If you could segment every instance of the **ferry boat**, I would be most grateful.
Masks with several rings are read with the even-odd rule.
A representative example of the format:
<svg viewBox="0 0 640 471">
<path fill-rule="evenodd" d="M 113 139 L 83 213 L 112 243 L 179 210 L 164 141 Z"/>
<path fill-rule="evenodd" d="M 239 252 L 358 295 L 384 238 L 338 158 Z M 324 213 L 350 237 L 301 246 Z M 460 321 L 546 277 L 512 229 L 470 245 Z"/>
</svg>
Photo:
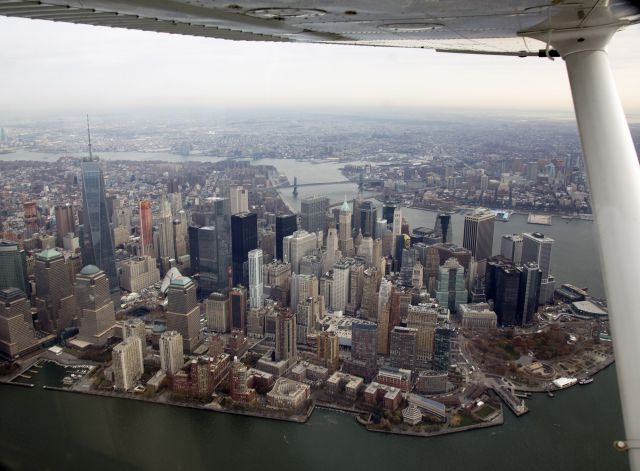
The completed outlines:
<svg viewBox="0 0 640 471">
<path fill-rule="evenodd" d="M 508 222 L 510 218 L 510 217 L 513 212 L 508 210 L 496 210 L 492 212 L 494 213 L 496 217 L 496 221 L 503 222 Z"/>
<path fill-rule="evenodd" d="M 593 377 L 588 377 L 590 378 L 585 378 L 578 381 L 579 384 L 581 385 L 585 385 L 589 384 L 593 382 Z"/>
</svg>

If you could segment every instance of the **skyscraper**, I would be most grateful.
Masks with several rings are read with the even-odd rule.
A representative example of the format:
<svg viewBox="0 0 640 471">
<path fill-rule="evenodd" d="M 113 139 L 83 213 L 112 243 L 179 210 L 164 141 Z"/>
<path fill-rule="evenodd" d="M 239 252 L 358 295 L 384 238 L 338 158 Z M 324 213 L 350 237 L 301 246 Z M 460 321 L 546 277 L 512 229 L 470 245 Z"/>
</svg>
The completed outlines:
<svg viewBox="0 0 640 471">
<path fill-rule="evenodd" d="M 140 242 L 143 255 L 147 255 L 155 259 L 155 253 L 153 241 L 153 220 L 151 202 L 147 200 L 141 200 L 138 205 L 139 209 L 140 237 Z"/>
<path fill-rule="evenodd" d="M 463 247 L 471 251 L 474 260 L 479 261 L 489 258 L 492 254 L 495 214 L 485 209 L 479 209 L 465 216 L 464 225 Z"/>
<path fill-rule="evenodd" d="M 296 316 L 292 313 L 290 309 L 282 309 L 277 313 L 276 324 L 276 336 L 275 361 L 295 361 L 297 357 L 296 332 Z"/>
<path fill-rule="evenodd" d="M 324 196 L 313 196 L 303 198 L 301 202 L 301 209 L 300 213 L 301 217 L 301 228 L 309 232 L 325 231 L 327 227 L 327 219 L 326 215 L 329 205 L 329 198 Z"/>
<path fill-rule="evenodd" d="M 296 215 L 278 215 L 276 218 L 276 255 L 276 259 L 283 261 L 283 243 L 284 237 L 291 235 L 297 230 L 297 219 Z"/>
<path fill-rule="evenodd" d="M 181 370 L 184 365 L 183 343 L 181 334 L 176 331 L 166 331 L 162 333 L 159 342 L 159 346 L 161 365 L 161 369 L 167 373 L 172 375 Z"/>
<path fill-rule="evenodd" d="M 542 272 L 536 263 L 532 262 L 528 262 L 517 269 L 521 272 L 519 287 L 517 311 L 518 313 L 516 322 L 521 325 L 529 325 L 533 322 L 533 318 L 538 309 L 542 277 Z"/>
<path fill-rule="evenodd" d="M 58 247 L 63 247 L 63 240 L 65 235 L 75 232 L 75 224 L 73 208 L 69 203 L 55 206 L 56 230 L 56 243 Z"/>
<path fill-rule="evenodd" d="M 75 292 L 80 324 L 78 339 L 100 346 L 104 346 L 112 335 L 116 324 L 114 304 L 110 295 L 109 282 L 104 272 L 94 265 L 86 265 L 76 277 Z"/>
<path fill-rule="evenodd" d="M 119 286 L 115 261 L 115 255 L 109 216 L 107 208 L 102 168 L 98 160 L 93 158 L 90 153 L 89 158 L 84 160 L 81 164 L 83 187 L 83 215 L 82 226 L 80 230 L 80 242 L 82 253 L 82 260 L 85 265 L 94 265 L 104 271 L 109 280 L 111 295 L 119 295 Z"/>
<path fill-rule="evenodd" d="M 433 340 L 438 317 L 437 310 L 426 304 L 421 304 L 417 305 L 408 305 L 407 327 L 417 329 L 416 340 L 417 364 L 423 367 L 428 365 L 432 358 L 433 350 Z"/>
<path fill-rule="evenodd" d="M 171 205 L 165 194 L 162 194 L 160 204 L 160 211 L 158 217 L 158 242 L 157 253 L 158 259 L 175 259 L 176 257 L 174 241 L 174 226 Z"/>
<path fill-rule="evenodd" d="M 451 213 L 438 213 L 434 226 L 434 235 L 440 239 L 439 242 L 446 243 L 452 243 L 452 228 Z"/>
<path fill-rule="evenodd" d="M 443 373 L 448 371 L 450 362 L 450 344 L 453 332 L 449 325 L 445 324 L 436 328 L 434 336 L 433 368 L 434 371 Z"/>
<path fill-rule="evenodd" d="M 459 304 L 466 304 L 468 299 L 468 293 L 465 287 L 465 270 L 455 258 L 449 258 L 439 270 L 438 282 L 436 292 L 436 298 L 440 304 L 447 306 L 451 312 L 457 312 Z"/>
<path fill-rule="evenodd" d="M 373 237 L 375 229 L 375 223 L 377 219 L 377 211 L 375 207 L 371 201 L 363 201 L 360 206 L 360 228 L 362 232 L 362 237 Z M 400 209 L 396 208 L 396 212 Z M 395 212 L 393 217 L 395 218 Z"/>
<path fill-rule="evenodd" d="M 249 211 L 248 202 L 248 191 L 241 186 L 235 185 L 230 187 L 229 191 L 230 197 L 230 205 L 231 215 Z"/>
<path fill-rule="evenodd" d="M 25 295 L 20 289 L 13 287 L 9 288 L 0 289 L 0 351 L 6 356 L 12 359 L 17 357 L 27 352 L 38 345 L 38 340 L 35 333 L 31 316 L 30 304 Z"/>
<path fill-rule="evenodd" d="M 343 256 L 349 256 L 353 255 L 352 223 L 352 212 L 349 205 L 345 199 L 340 209 L 339 216 L 339 231 L 338 233 L 339 247 L 342 252 Z"/>
<path fill-rule="evenodd" d="M 29 202 L 24 202 L 23 207 L 24 212 L 25 238 L 29 238 L 39 231 L 38 222 L 38 215 L 36 202 L 31 201 Z"/>
<path fill-rule="evenodd" d="M 137 336 L 141 340 L 142 350 L 145 351 L 146 347 L 146 328 L 144 320 L 137 318 L 130 318 L 126 319 L 123 325 L 123 339 L 133 336 Z"/>
<path fill-rule="evenodd" d="M 263 253 L 261 249 L 250 250 L 248 254 L 249 278 L 249 292 L 250 308 L 254 309 L 255 308 L 260 309 L 263 305 L 263 291 L 264 287 L 263 276 Z"/>
<path fill-rule="evenodd" d="M 230 204 L 228 198 L 211 197 L 205 200 L 199 207 L 197 213 L 194 212 L 194 219 L 198 223 L 204 223 L 204 227 L 198 228 L 197 239 L 198 250 L 195 254 L 198 259 L 198 269 L 200 273 L 200 289 L 205 295 L 215 291 L 221 291 L 229 287 L 229 273 L 232 263 L 230 213 Z M 190 233 L 190 243 L 193 237 Z"/>
<path fill-rule="evenodd" d="M 350 271 L 351 264 L 346 258 L 335 263 L 333 274 L 333 282 L 331 294 L 331 308 L 335 311 L 344 311 L 349 300 L 349 293 Z"/>
<path fill-rule="evenodd" d="M 12 241 L 4 240 L 0 240 L 0 289 L 14 287 L 20 289 L 23 293 L 27 293 L 28 287 L 27 280 L 26 263 L 24 253 L 20 251 L 17 243 Z"/>
<path fill-rule="evenodd" d="M 257 213 L 241 212 L 231 216 L 232 254 L 233 286 L 240 284 L 247 286 L 249 282 L 248 257 L 249 252 L 257 248 L 258 244 L 257 229 Z"/>
<path fill-rule="evenodd" d="M 38 318 L 43 329 L 54 334 L 59 334 L 64 329 L 71 326 L 75 313 L 76 307 L 68 270 L 63 255 L 54 249 L 47 249 L 37 254 L 35 267 L 36 289 L 37 295 L 35 304 L 38 311 Z"/>
<path fill-rule="evenodd" d="M 417 346 L 417 337 L 418 331 L 414 328 L 395 326 L 391 332 L 390 337 L 390 360 L 391 366 L 398 368 L 405 368 L 413 370 L 416 366 Z"/>
<path fill-rule="evenodd" d="M 369 381 L 375 374 L 377 367 L 377 360 L 378 348 L 377 343 L 378 337 L 377 326 L 373 323 L 352 323 L 352 333 L 351 358 L 344 361 L 344 369 L 351 374 L 363 377 Z"/>
<path fill-rule="evenodd" d="M 135 381 L 139 379 L 144 371 L 143 354 L 141 342 L 138 337 L 133 336 L 127 338 L 113 348 L 112 355 L 112 364 L 114 379 L 114 384 L 118 390 L 128 390 L 134 387 Z"/>
<path fill-rule="evenodd" d="M 519 234 L 506 234 L 502 235 L 501 242 L 501 250 L 500 254 L 504 257 L 512 261 L 516 265 L 520 265 L 522 260 L 523 236 Z"/>
<path fill-rule="evenodd" d="M 533 262 L 537 264 L 542 272 L 542 278 L 545 279 L 549 277 L 550 271 L 551 253 L 554 242 L 554 240 L 538 232 L 532 233 L 522 233 L 522 263 Z"/>
<path fill-rule="evenodd" d="M 183 350 L 191 352 L 202 342 L 202 336 L 200 330 L 200 308 L 197 302 L 196 295 L 196 284 L 188 277 L 183 277 L 172 278 L 167 293 L 168 302 L 166 315 L 167 323 L 167 330 L 173 330 L 177 331 L 182 335 L 183 341 Z"/>
<path fill-rule="evenodd" d="M 229 291 L 230 326 L 231 330 L 239 330 L 246 333 L 246 289 L 243 287 L 235 287 Z"/>
<path fill-rule="evenodd" d="M 304 230 L 298 230 L 292 234 L 284 237 L 282 244 L 283 250 L 283 262 L 291 264 L 292 273 L 300 273 L 300 262 L 304 256 L 313 254 L 313 253 L 318 247 L 318 237 L 316 233 L 310 233 Z"/>
</svg>

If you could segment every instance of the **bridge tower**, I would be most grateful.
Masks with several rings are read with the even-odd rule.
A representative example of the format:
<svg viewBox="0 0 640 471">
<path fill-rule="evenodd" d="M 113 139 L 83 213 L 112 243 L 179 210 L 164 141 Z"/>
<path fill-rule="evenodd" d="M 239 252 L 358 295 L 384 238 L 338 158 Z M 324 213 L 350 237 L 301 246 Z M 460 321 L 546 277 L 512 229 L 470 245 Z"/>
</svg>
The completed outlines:
<svg viewBox="0 0 640 471">
<path fill-rule="evenodd" d="M 298 191 L 297 176 L 294 176 L 293 194 L 294 197 L 297 197 L 298 195 Z"/>
</svg>

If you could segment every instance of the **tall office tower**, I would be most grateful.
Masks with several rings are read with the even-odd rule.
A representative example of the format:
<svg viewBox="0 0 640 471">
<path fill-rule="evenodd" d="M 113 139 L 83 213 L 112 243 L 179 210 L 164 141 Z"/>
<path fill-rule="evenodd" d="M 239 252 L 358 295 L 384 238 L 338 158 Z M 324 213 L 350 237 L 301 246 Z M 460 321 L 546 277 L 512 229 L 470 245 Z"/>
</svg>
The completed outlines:
<svg viewBox="0 0 640 471">
<path fill-rule="evenodd" d="M 24 216 L 25 234 L 25 239 L 30 238 L 39 231 L 38 222 L 38 216 L 36 202 L 26 202 L 23 204 Z"/>
<path fill-rule="evenodd" d="M 276 233 L 275 240 L 276 250 L 275 257 L 279 260 L 284 260 L 283 243 L 284 238 L 293 234 L 297 229 L 297 215 L 278 215 L 276 218 Z"/>
<path fill-rule="evenodd" d="M 131 293 L 140 291 L 160 281 L 160 273 L 156 265 L 155 259 L 148 256 L 134 257 L 120 263 L 120 284 L 121 288 Z"/>
<path fill-rule="evenodd" d="M 95 265 L 104 271 L 110 283 L 110 290 L 113 297 L 119 294 L 119 284 L 117 274 L 113 241 L 106 201 L 102 169 L 98 160 L 94 160 L 91 155 L 81 163 L 81 168 L 83 184 L 83 218 L 80 230 L 80 242 L 82 253 L 82 260 L 85 265 Z"/>
<path fill-rule="evenodd" d="M 384 235 L 387 230 L 387 221 L 388 220 L 379 218 L 376 222 L 375 230 L 374 239 L 381 239 L 385 236 Z"/>
<path fill-rule="evenodd" d="M 472 213 L 465 216 L 464 225 L 463 247 L 471 251 L 474 260 L 478 261 L 485 260 L 492 256 L 495 214 L 485 209 L 477 209 Z"/>
<path fill-rule="evenodd" d="M 229 287 L 228 273 L 232 263 L 231 238 L 230 205 L 228 198 L 211 197 L 206 199 L 193 214 L 194 222 L 204 225 L 198 231 L 198 249 L 197 253 L 198 259 L 198 267 L 200 274 L 200 288 L 205 295 L 215 291 L 221 291 Z"/>
<path fill-rule="evenodd" d="M 465 270 L 455 258 L 449 258 L 439 270 L 438 282 L 436 292 L 436 298 L 440 304 L 448 307 L 451 312 L 457 312 L 459 304 L 466 304 L 468 299 L 468 292 L 465 286 Z"/>
<path fill-rule="evenodd" d="M 248 191 L 241 186 L 234 185 L 230 187 L 230 201 L 231 215 L 249 211 L 248 202 Z"/>
<path fill-rule="evenodd" d="M 480 191 L 484 192 L 488 190 L 489 184 L 489 177 L 486 175 L 481 175 L 480 180 Z"/>
<path fill-rule="evenodd" d="M 508 234 L 502 235 L 501 242 L 501 250 L 500 255 L 512 261 L 516 265 L 520 265 L 522 261 L 523 236 L 519 234 Z"/>
<path fill-rule="evenodd" d="M 373 321 L 377 320 L 378 290 L 378 285 L 379 281 L 378 270 L 374 267 L 364 269 L 362 276 L 362 293 L 361 308 L 359 316 Z"/>
<path fill-rule="evenodd" d="M 86 265 L 76 277 L 75 288 L 75 294 L 80 324 L 78 339 L 99 346 L 105 345 L 113 334 L 116 322 L 114 305 L 109 290 L 109 282 L 104 271 L 93 265 Z"/>
<path fill-rule="evenodd" d="M 425 285 L 429 293 L 434 293 L 437 286 L 437 279 L 439 271 L 440 263 L 440 257 L 439 252 L 437 248 L 433 246 L 429 246 L 427 249 L 427 259 L 424 268 Z"/>
<path fill-rule="evenodd" d="M 411 247 L 410 249 L 403 249 L 402 254 L 402 265 L 400 271 L 400 280 L 403 286 L 408 287 L 412 285 L 413 268 L 417 259 L 414 251 Z"/>
<path fill-rule="evenodd" d="M 318 296 L 319 285 L 317 277 L 315 275 L 303 274 L 298 275 L 294 273 L 291 278 L 291 297 L 290 295 L 292 309 L 296 309 L 298 304 L 304 302 L 309 298 L 317 298 Z"/>
<path fill-rule="evenodd" d="M 527 163 L 526 172 L 526 179 L 532 182 L 536 182 L 538 177 L 539 170 L 537 161 L 531 161 Z"/>
<path fill-rule="evenodd" d="M 521 267 L 516 268 L 521 272 L 519 286 L 517 313 L 517 323 L 521 325 L 529 325 L 533 322 L 533 318 L 538 309 L 542 277 L 542 272 L 536 263 L 532 262 L 528 262 Z"/>
<path fill-rule="evenodd" d="M 165 194 L 162 194 L 160 204 L 160 211 L 158 217 L 158 240 L 157 255 L 159 259 L 175 259 L 176 257 L 174 241 L 174 232 L 173 218 L 171 210 L 171 206 Z"/>
<path fill-rule="evenodd" d="M 471 250 L 452 244 L 447 244 L 437 243 L 431 247 L 435 247 L 438 252 L 439 258 L 439 265 L 444 264 L 449 258 L 455 258 L 464 267 L 465 271 L 469 271 L 470 263 L 473 258 Z"/>
<path fill-rule="evenodd" d="M 359 263 L 351 266 L 350 271 L 350 284 L 349 300 L 346 307 L 347 314 L 354 316 L 358 311 L 362 303 L 363 285 L 365 265 Z"/>
<path fill-rule="evenodd" d="M 416 340 L 417 348 L 417 362 L 418 366 L 428 366 L 432 359 L 434 334 L 437 323 L 438 313 L 436 309 L 427 304 L 421 304 L 417 305 L 408 305 L 407 327 L 417 329 L 417 335 Z"/>
<path fill-rule="evenodd" d="M 54 249 L 48 249 L 36 255 L 35 269 L 36 289 L 37 294 L 35 302 L 38 312 L 38 318 L 43 329 L 49 332 L 58 334 L 67 327 L 71 326 L 75 313 L 76 307 L 68 270 L 63 255 Z"/>
<path fill-rule="evenodd" d="M 183 351 L 192 352 L 199 345 L 202 340 L 202 335 L 200 331 L 200 308 L 197 302 L 196 295 L 196 284 L 188 277 L 183 277 L 172 278 L 167 291 L 167 296 L 168 300 L 166 316 L 167 324 L 167 330 L 173 330 L 177 331 L 182 335 L 183 341 Z"/>
<path fill-rule="evenodd" d="M 336 252 L 339 246 L 338 243 L 338 233 L 334 223 L 332 222 L 333 225 L 328 228 L 326 242 L 326 257 L 328 266 L 333 266 L 336 260 Z"/>
<path fill-rule="evenodd" d="M 127 206 L 124 205 L 125 200 L 121 198 L 117 198 L 113 200 L 113 210 L 111 214 L 111 221 L 114 227 L 118 227 L 121 226 L 126 228 L 126 232 L 129 233 L 131 228 L 131 209 Z"/>
<path fill-rule="evenodd" d="M 241 284 L 247 286 L 249 281 L 248 255 L 250 251 L 257 249 L 258 245 L 257 224 L 257 213 L 241 212 L 231 216 L 232 254 L 233 286 Z"/>
<path fill-rule="evenodd" d="M 377 334 L 378 338 L 377 343 L 378 353 L 382 355 L 389 355 L 389 328 L 390 306 L 389 302 L 379 306 L 378 312 L 377 327 Z"/>
<path fill-rule="evenodd" d="M 351 265 L 350 261 L 346 258 L 335 263 L 333 274 L 333 282 L 331 294 L 331 307 L 333 311 L 344 311 L 348 302 L 349 294 L 350 271 Z"/>
<path fill-rule="evenodd" d="M 169 201 L 171 206 L 171 210 L 172 214 L 176 215 L 183 209 L 182 198 L 180 191 L 176 187 L 176 191 L 172 191 L 169 187 L 167 191 Z"/>
<path fill-rule="evenodd" d="M 403 232 L 401 231 L 402 227 L 402 215 L 401 208 L 397 207 L 396 207 L 394 211 L 393 217 L 392 232 L 394 236 L 394 237 L 399 235 Z"/>
<path fill-rule="evenodd" d="M 377 327 L 374 323 L 352 323 L 352 335 L 351 358 L 344 362 L 344 369 L 351 374 L 364 377 L 366 380 L 370 380 L 375 374 L 377 367 L 377 355 L 378 349 L 377 342 L 378 338 Z"/>
<path fill-rule="evenodd" d="M 275 361 L 289 361 L 294 362 L 297 358 L 296 333 L 296 318 L 289 308 L 283 308 L 278 311 L 276 319 L 276 334 Z"/>
<path fill-rule="evenodd" d="M 138 337 L 132 336 L 124 340 L 113 348 L 112 353 L 112 365 L 114 377 L 114 383 L 117 389 L 122 390 L 129 390 L 135 386 L 135 382 L 141 377 L 144 371 L 143 354 L 141 342 Z"/>
<path fill-rule="evenodd" d="M 0 289 L 0 352 L 10 359 L 17 358 L 35 347 L 39 344 L 34 329 L 30 309 L 30 304 L 23 291 L 14 287 L 8 288 Z"/>
<path fill-rule="evenodd" d="M 264 288 L 263 275 L 263 251 L 260 249 L 253 249 L 248 254 L 249 280 L 249 294 L 250 308 L 255 309 L 263 308 L 263 292 Z"/>
<path fill-rule="evenodd" d="M 0 239 L 0 289 L 14 287 L 20 289 L 23 293 L 28 293 L 28 288 L 26 262 L 26 258 L 24 253 L 20 251 L 17 242 Z"/>
<path fill-rule="evenodd" d="M 172 375 L 181 370 L 184 365 L 183 342 L 181 334 L 176 331 L 166 331 L 161 334 L 159 342 L 160 359 L 161 363 L 161 369 L 167 373 Z"/>
<path fill-rule="evenodd" d="M 415 289 L 420 290 L 423 286 L 423 280 L 424 276 L 423 271 L 423 267 L 419 260 L 415 264 L 413 268 L 412 275 L 412 279 L 411 286 Z"/>
<path fill-rule="evenodd" d="M 318 238 L 316 233 L 310 233 L 304 230 L 298 230 L 292 234 L 284 237 L 282 244 L 283 248 L 283 262 L 291 264 L 292 272 L 296 273 L 300 273 L 299 265 L 301 260 L 304 256 L 313 254 L 316 250 L 318 245 Z"/>
<path fill-rule="evenodd" d="M 215 332 L 225 333 L 230 331 L 229 322 L 229 297 L 221 293 L 212 293 L 205 301 L 205 313 L 207 324 L 207 328 Z"/>
<path fill-rule="evenodd" d="M 346 198 L 340 208 L 339 219 L 339 235 L 340 249 L 344 251 L 343 244 L 348 240 L 352 239 L 352 213 L 351 208 L 348 203 Z"/>
<path fill-rule="evenodd" d="M 270 230 L 266 230 L 261 232 L 259 238 L 259 246 L 263 251 L 263 255 L 266 260 L 271 260 L 275 259 L 275 232 Z"/>
<path fill-rule="evenodd" d="M 324 311 L 323 300 L 317 296 L 315 297 L 308 297 L 303 300 L 301 299 L 296 306 L 296 326 L 297 331 L 296 336 L 297 342 L 305 345 L 308 341 L 308 337 L 315 332 L 315 326 L 317 321 L 323 316 Z"/>
<path fill-rule="evenodd" d="M 396 209 L 396 205 L 394 203 L 388 202 L 383 205 L 382 212 L 382 218 L 386 220 L 389 225 L 393 224 L 394 217 L 394 213 Z"/>
<path fill-rule="evenodd" d="M 174 249 L 175 255 L 178 260 L 188 254 L 187 248 L 188 234 L 188 218 L 186 213 L 183 209 L 173 214 L 177 214 L 173 221 Z"/>
<path fill-rule="evenodd" d="M 370 237 L 364 237 L 358 248 L 358 255 L 364 259 L 366 266 L 372 266 L 374 261 L 373 254 L 373 239 Z"/>
<path fill-rule="evenodd" d="M 301 209 L 300 213 L 301 219 L 301 228 L 309 232 L 325 231 L 327 227 L 327 216 L 326 216 L 329 206 L 329 198 L 324 196 L 313 196 L 303 198 L 301 202 Z"/>
<path fill-rule="evenodd" d="M 417 347 L 417 339 L 418 331 L 414 328 L 395 326 L 391 332 L 390 337 L 390 360 L 391 366 L 398 368 L 404 368 L 412 370 L 416 367 Z"/>
<path fill-rule="evenodd" d="M 377 219 L 377 211 L 375 207 L 371 201 L 363 201 L 360 206 L 360 228 L 362 232 L 363 237 L 371 237 L 374 235 L 375 227 L 375 223 Z M 394 217 L 395 219 L 395 212 Z"/>
<path fill-rule="evenodd" d="M 146 347 L 146 328 L 144 320 L 137 318 L 131 318 L 124 321 L 123 328 L 123 339 L 133 336 L 137 336 L 141 340 L 142 350 L 145 351 Z"/>
<path fill-rule="evenodd" d="M 439 242 L 446 243 L 452 243 L 452 228 L 453 224 L 451 220 L 451 213 L 438 213 L 434 226 L 434 235 L 439 238 Z"/>
<path fill-rule="evenodd" d="M 229 292 L 229 305 L 230 327 L 231 330 L 238 330 L 246 333 L 246 315 L 247 295 L 245 287 L 234 287 Z"/>
<path fill-rule="evenodd" d="M 75 223 L 73 209 L 72 205 L 68 203 L 55 206 L 56 230 L 56 243 L 58 247 L 63 247 L 63 240 L 65 235 L 75 232 Z"/>
<path fill-rule="evenodd" d="M 331 297 L 333 289 L 333 272 L 331 271 L 322 275 L 319 281 L 319 289 L 320 295 L 324 297 L 324 304 L 327 309 L 331 307 L 332 303 Z"/>
<path fill-rule="evenodd" d="M 142 250 L 142 254 L 155 258 L 155 253 L 153 239 L 153 220 L 151 202 L 148 200 L 140 200 L 138 206 L 139 212 L 140 234 L 140 242 Z"/>
<path fill-rule="evenodd" d="M 316 358 L 322 365 L 328 369 L 330 374 L 338 370 L 339 366 L 339 336 L 334 332 L 323 331 L 318 333 L 317 340 Z"/>
<path fill-rule="evenodd" d="M 352 230 L 351 228 L 352 233 L 356 232 L 361 229 L 361 214 L 360 209 L 363 202 L 362 196 L 359 192 L 358 195 L 352 201 Z"/>
<path fill-rule="evenodd" d="M 492 296 L 494 300 L 494 310 L 497 316 L 498 323 L 503 326 L 512 326 L 518 324 L 518 297 L 520 286 L 520 281 L 521 273 L 514 267 L 507 265 L 498 265 L 492 270 L 493 286 L 492 290 L 496 293 Z"/>
<path fill-rule="evenodd" d="M 199 255 L 200 245 L 199 241 L 200 233 L 200 227 L 195 225 L 189 225 L 187 231 L 189 249 L 189 253 L 191 273 L 198 273 L 200 264 Z M 208 232 L 202 235 L 207 236 Z M 215 232 L 214 230 L 213 236 L 215 236 Z"/>
<path fill-rule="evenodd" d="M 551 252 L 554 242 L 554 240 L 538 232 L 532 233 L 522 233 L 522 263 L 532 262 L 537 263 L 542 272 L 542 278 L 545 279 L 549 277 L 550 273 Z"/>
<path fill-rule="evenodd" d="M 432 368 L 435 371 L 444 373 L 448 371 L 450 362 L 450 349 L 451 339 L 453 335 L 453 331 L 449 325 L 445 324 L 436 328 L 434 336 L 434 346 Z"/>
</svg>

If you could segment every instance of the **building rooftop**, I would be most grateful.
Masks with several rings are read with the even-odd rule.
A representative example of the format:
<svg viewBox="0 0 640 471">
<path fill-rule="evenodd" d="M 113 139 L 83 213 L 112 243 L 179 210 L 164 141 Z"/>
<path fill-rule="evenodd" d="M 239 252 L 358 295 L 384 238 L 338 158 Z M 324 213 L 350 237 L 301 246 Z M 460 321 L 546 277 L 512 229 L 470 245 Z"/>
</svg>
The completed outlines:
<svg viewBox="0 0 640 471">
<path fill-rule="evenodd" d="M 85 267 L 81 269 L 80 274 L 83 275 L 88 275 L 86 276 L 94 275 L 100 272 L 100 270 L 97 266 L 93 265 L 86 265 Z"/>
<path fill-rule="evenodd" d="M 14 287 L 11 287 L 0 290 L 0 300 L 7 302 L 8 301 L 12 301 L 21 297 L 26 297 L 25 293 L 21 290 Z"/>
<path fill-rule="evenodd" d="M 172 286 L 185 286 L 192 282 L 191 278 L 190 278 L 186 276 L 179 276 L 181 277 L 172 278 L 170 284 Z"/>
<path fill-rule="evenodd" d="M 47 249 L 37 254 L 37 259 L 44 260 L 51 260 L 62 257 L 63 256 L 61 253 L 54 249 Z"/>
</svg>

